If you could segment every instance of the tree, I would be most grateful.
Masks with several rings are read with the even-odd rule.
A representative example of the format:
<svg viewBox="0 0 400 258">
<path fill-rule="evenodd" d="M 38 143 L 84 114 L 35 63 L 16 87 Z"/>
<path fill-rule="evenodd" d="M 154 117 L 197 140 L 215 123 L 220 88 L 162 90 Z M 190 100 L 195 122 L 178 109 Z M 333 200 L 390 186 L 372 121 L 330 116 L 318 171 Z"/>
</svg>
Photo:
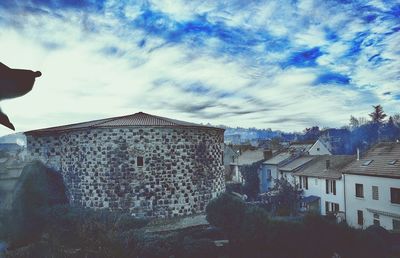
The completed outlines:
<svg viewBox="0 0 400 258">
<path fill-rule="evenodd" d="M 317 140 L 321 133 L 321 132 L 318 126 L 314 126 L 310 128 L 306 128 L 304 131 L 303 141 L 311 141 Z"/>
<path fill-rule="evenodd" d="M 256 198 L 259 192 L 259 184 L 260 186 L 259 173 L 260 167 L 262 166 L 263 160 L 262 160 L 249 165 L 242 165 L 240 169 L 245 182 L 244 186 L 243 187 L 243 193 L 245 194 L 252 200 Z"/>
<path fill-rule="evenodd" d="M 400 135 L 400 128 L 395 124 L 394 119 L 390 116 L 388 120 L 382 127 L 380 131 L 380 136 L 381 140 L 391 141 L 395 141 L 399 139 Z"/>
<path fill-rule="evenodd" d="M 207 217 L 206 218 L 210 224 L 221 228 L 227 232 L 231 236 L 236 233 L 239 228 L 242 222 L 245 215 L 246 205 L 240 198 L 227 193 L 224 193 L 217 198 L 211 200 L 208 204 L 206 208 Z"/>
<path fill-rule="evenodd" d="M 372 122 L 375 123 L 382 123 L 384 119 L 387 115 L 384 113 L 383 108 L 381 105 L 376 105 L 378 106 L 373 106 L 374 110 L 373 112 L 368 115 L 372 118 Z"/>
<path fill-rule="evenodd" d="M 272 205 L 272 209 L 279 215 L 285 215 L 283 216 L 292 215 L 296 215 L 298 212 L 299 204 L 301 196 L 301 190 L 299 190 L 297 185 L 292 186 L 286 179 L 282 178 L 280 179 L 276 179 L 274 186 L 271 191 L 277 193 L 270 197 L 269 201 Z"/>
<path fill-rule="evenodd" d="M 396 114 L 395 114 L 392 116 L 394 124 L 398 127 L 400 127 L 400 114 L 398 113 Z"/>
<path fill-rule="evenodd" d="M 349 124 L 351 129 L 353 129 L 359 127 L 360 124 L 358 119 L 351 115 L 350 118 L 350 122 Z"/>
</svg>

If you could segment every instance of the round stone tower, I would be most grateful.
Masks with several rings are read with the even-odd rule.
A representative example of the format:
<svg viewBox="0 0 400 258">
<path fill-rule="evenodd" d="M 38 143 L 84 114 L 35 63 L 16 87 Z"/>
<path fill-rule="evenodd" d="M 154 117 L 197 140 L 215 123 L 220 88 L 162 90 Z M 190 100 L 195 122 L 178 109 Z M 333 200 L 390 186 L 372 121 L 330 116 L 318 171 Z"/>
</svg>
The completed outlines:
<svg viewBox="0 0 400 258">
<path fill-rule="evenodd" d="M 223 160 L 223 129 L 195 124 L 147 114 L 141 112 L 131 115 L 25 132 L 30 159 L 37 159 L 62 173 L 71 204 L 98 209 L 123 210 L 138 216 L 153 217 L 168 217 L 203 212 L 209 200 L 225 190 Z"/>
</svg>

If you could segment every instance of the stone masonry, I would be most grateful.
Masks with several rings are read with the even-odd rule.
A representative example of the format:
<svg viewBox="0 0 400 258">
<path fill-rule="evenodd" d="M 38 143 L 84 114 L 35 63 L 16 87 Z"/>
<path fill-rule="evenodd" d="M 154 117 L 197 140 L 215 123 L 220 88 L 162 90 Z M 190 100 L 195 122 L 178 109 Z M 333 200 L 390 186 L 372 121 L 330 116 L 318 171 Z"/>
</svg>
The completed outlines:
<svg viewBox="0 0 400 258">
<path fill-rule="evenodd" d="M 106 126 L 107 122 L 99 122 L 96 126 L 88 125 L 55 128 L 26 132 L 28 151 L 31 159 L 41 160 L 46 165 L 60 171 L 63 177 L 71 204 L 90 208 L 128 211 L 136 216 L 155 217 L 168 217 L 193 214 L 203 212 L 209 200 L 225 190 L 222 142 L 223 144 L 223 130 L 218 128 L 165 123 L 157 121 L 156 125 L 139 125 L 143 119 L 161 118 L 142 113 L 137 113 L 128 118 L 128 123 L 113 120 L 113 126 Z M 176 123 L 181 121 L 171 120 Z"/>
</svg>

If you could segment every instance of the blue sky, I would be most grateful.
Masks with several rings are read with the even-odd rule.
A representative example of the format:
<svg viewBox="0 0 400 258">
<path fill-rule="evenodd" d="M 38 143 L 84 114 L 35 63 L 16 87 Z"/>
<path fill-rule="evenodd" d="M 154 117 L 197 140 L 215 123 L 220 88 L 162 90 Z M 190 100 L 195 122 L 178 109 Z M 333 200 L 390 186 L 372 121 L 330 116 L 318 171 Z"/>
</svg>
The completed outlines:
<svg viewBox="0 0 400 258">
<path fill-rule="evenodd" d="M 133 113 L 140 111 L 194 122 L 298 131 L 311 126 L 332 127 L 346 125 L 350 116 L 366 116 L 372 110 L 371 105 L 382 104 L 386 112 L 392 114 L 400 112 L 400 3 L 396 1 L 172 1 L 104 1 L 30 0 L 18 1 L 2 0 L 0 4 L 0 61 L 12 67 L 39 70 L 43 73 L 32 92 L 21 98 L 2 102 L 1 106 L 20 131 Z M 2 127 L 0 134 L 10 133 Z"/>
</svg>

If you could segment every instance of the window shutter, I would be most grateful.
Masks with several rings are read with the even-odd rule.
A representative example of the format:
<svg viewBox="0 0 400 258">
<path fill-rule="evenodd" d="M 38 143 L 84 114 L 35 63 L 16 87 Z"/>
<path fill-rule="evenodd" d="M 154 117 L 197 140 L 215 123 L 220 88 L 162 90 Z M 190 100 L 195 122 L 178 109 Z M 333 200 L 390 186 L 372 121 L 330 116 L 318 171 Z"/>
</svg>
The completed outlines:
<svg viewBox="0 0 400 258">
<path fill-rule="evenodd" d="M 300 188 L 302 188 L 302 178 L 304 177 L 299 177 L 300 184 Z"/>
<path fill-rule="evenodd" d="M 305 188 L 308 189 L 308 177 L 305 177 Z"/>
<path fill-rule="evenodd" d="M 336 195 L 336 180 L 331 181 L 333 182 L 333 194 Z"/>
<path fill-rule="evenodd" d="M 326 180 L 326 194 L 330 193 L 329 192 L 329 180 Z"/>
<path fill-rule="evenodd" d="M 325 211 L 327 215 L 329 212 L 329 202 L 326 201 L 325 204 Z"/>
</svg>

